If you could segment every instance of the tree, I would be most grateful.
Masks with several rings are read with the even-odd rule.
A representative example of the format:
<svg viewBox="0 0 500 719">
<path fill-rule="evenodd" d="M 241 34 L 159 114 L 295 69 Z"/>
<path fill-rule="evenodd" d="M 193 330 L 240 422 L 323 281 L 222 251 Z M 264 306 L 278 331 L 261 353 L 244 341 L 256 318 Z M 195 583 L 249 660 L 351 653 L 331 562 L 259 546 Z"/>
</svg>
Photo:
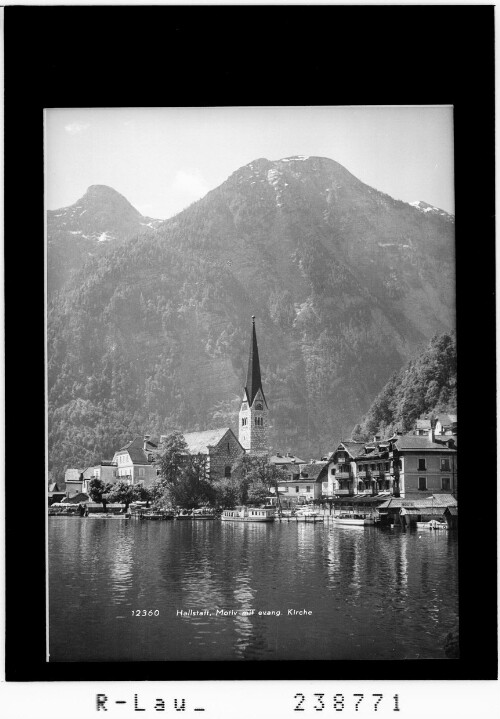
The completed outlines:
<svg viewBox="0 0 500 719">
<path fill-rule="evenodd" d="M 114 484 L 106 497 L 107 501 L 112 502 L 125 504 L 125 511 L 127 511 L 129 505 L 134 499 L 134 487 L 123 480 Z"/>
<path fill-rule="evenodd" d="M 104 483 L 101 479 L 95 478 L 90 481 L 89 486 L 89 495 L 93 502 L 99 503 L 103 503 L 103 508 L 105 513 L 107 512 L 106 505 L 108 498 L 108 493 L 113 489 L 113 484 L 109 483 Z"/>
<path fill-rule="evenodd" d="M 216 495 L 216 505 L 223 509 L 231 509 L 240 503 L 240 485 L 232 478 L 221 478 L 215 487 Z"/>
<path fill-rule="evenodd" d="M 149 503 L 153 500 L 151 489 L 146 487 L 141 484 L 133 486 L 133 490 L 134 488 L 133 497 L 134 501 L 146 501 L 146 507 L 149 507 Z"/>
<path fill-rule="evenodd" d="M 151 499 L 151 494 L 150 490 L 141 484 L 137 485 L 131 485 L 122 480 L 110 486 L 110 490 L 106 495 L 106 501 L 125 504 L 125 511 L 127 511 L 131 502 L 136 501 L 144 501 L 149 502 Z"/>
<path fill-rule="evenodd" d="M 262 504 L 272 491 L 277 492 L 278 483 L 286 481 L 287 477 L 286 472 L 281 468 L 269 462 L 268 456 L 256 456 L 244 455 L 238 459 L 233 466 L 232 477 L 238 482 L 239 503 L 243 504 L 254 503 Z"/>
<path fill-rule="evenodd" d="M 248 503 L 252 505 L 258 505 L 265 504 L 266 500 L 269 495 L 269 490 L 267 486 L 259 480 L 254 483 L 250 484 L 248 491 Z"/>
<path fill-rule="evenodd" d="M 187 457 L 181 470 L 177 477 L 175 482 L 170 484 L 168 488 L 168 494 L 173 504 L 188 509 L 192 509 L 200 507 L 202 505 L 214 505 L 216 501 L 216 487 L 207 479 L 207 459 L 205 455 L 200 454 Z"/>
<path fill-rule="evenodd" d="M 181 432 L 175 431 L 168 435 L 163 446 L 163 453 L 157 461 L 156 465 L 160 472 L 160 476 L 170 485 L 174 485 L 178 481 L 185 463 L 188 452 L 187 444 Z"/>
</svg>

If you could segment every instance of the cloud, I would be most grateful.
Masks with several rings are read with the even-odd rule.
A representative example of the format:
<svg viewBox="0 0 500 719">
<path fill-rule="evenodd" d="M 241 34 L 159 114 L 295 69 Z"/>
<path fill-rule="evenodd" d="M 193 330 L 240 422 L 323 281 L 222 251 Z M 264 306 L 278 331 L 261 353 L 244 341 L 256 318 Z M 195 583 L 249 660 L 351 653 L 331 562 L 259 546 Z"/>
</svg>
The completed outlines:
<svg viewBox="0 0 500 719">
<path fill-rule="evenodd" d="M 90 124 L 88 123 L 73 122 L 65 126 L 64 129 L 71 135 L 75 135 L 85 131 L 90 127 Z"/>
</svg>

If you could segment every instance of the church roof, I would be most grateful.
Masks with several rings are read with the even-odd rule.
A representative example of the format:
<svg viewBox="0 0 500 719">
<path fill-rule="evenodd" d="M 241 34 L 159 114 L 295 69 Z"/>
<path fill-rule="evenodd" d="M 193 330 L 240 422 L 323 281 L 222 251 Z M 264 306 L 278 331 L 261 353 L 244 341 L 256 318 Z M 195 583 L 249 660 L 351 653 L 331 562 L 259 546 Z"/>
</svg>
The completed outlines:
<svg viewBox="0 0 500 719">
<path fill-rule="evenodd" d="M 230 429 L 226 427 L 213 430 L 201 431 L 198 432 L 184 433 L 183 436 L 190 454 L 208 454 L 208 446 L 216 446 L 223 438 Z"/>
<path fill-rule="evenodd" d="M 252 406 L 255 396 L 260 388 L 265 401 L 264 391 L 263 393 L 261 378 L 260 366 L 258 350 L 255 327 L 255 317 L 252 317 L 252 335 L 249 354 L 248 368 L 245 389 L 249 405 Z"/>
</svg>

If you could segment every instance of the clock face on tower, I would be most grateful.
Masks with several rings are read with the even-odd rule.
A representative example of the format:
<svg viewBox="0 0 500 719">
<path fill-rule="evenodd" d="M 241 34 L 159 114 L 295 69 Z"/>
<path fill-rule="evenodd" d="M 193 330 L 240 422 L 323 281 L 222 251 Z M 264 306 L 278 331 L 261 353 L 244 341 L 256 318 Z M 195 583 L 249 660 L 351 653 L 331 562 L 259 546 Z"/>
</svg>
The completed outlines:
<svg viewBox="0 0 500 719">
<path fill-rule="evenodd" d="M 257 402 L 255 406 L 255 409 L 258 410 L 263 410 L 263 406 L 262 402 Z"/>
</svg>

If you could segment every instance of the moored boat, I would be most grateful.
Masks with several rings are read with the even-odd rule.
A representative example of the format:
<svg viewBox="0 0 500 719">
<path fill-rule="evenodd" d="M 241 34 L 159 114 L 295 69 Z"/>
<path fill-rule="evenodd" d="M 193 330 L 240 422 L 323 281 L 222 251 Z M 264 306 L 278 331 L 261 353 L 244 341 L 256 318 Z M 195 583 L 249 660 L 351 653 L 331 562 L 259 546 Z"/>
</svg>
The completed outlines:
<svg viewBox="0 0 500 719">
<path fill-rule="evenodd" d="M 376 522 L 373 517 L 369 515 L 341 513 L 341 514 L 332 517 L 333 523 L 341 525 L 362 526 L 368 525 L 372 525 Z"/>
<path fill-rule="evenodd" d="M 321 514 L 312 508 L 297 509 L 294 516 L 295 516 L 296 521 L 303 522 L 310 522 L 314 523 L 319 522 L 324 522 L 324 518 Z"/>
<path fill-rule="evenodd" d="M 222 512 L 221 520 L 226 521 L 261 522 L 272 522 L 275 518 L 275 507 L 265 508 L 239 506 L 233 509 L 227 509 Z"/>
<path fill-rule="evenodd" d="M 209 509 L 197 509 L 193 511 L 192 519 L 197 520 L 215 520 L 216 516 L 214 511 Z"/>
<path fill-rule="evenodd" d="M 445 522 L 437 520 L 431 520 L 427 522 L 416 522 L 416 529 L 442 530 L 448 530 L 448 524 Z"/>
</svg>

